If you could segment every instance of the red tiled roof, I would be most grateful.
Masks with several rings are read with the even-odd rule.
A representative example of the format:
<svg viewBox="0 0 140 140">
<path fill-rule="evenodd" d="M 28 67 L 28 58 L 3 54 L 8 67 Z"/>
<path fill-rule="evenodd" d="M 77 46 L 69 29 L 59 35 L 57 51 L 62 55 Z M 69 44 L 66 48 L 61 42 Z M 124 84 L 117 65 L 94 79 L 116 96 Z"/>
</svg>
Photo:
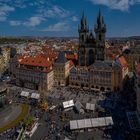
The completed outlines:
<svg viewBox="0 0 140 140">
<path fill-rule="evenodd" d="M 30 54 L 27 55 L 27 54 L 22 55 L 18 57 L 19 61 L 19 63 L 25 65 L 38 66 L 47 67 L 51 66 L 54 61 L 55 60 L 56 60 L 58 56 L 58 52 L 55 51 L 54 48 L 49 47 L 46 45 L 42 46 L 39 48 L 38 49 L 34 48 L 32 53 L 31 49 L 32 51 L 32 47 L 34 47 L 33 45 L 29 45 L 23 50 L 28 51 L 30 51 Z"/>
<path fill-rule="evenodd" d="M 72 68 L 74 65 L 73 61 L 71 59 L 69 63 L 69 68 Z"/>
<path fill-rule="evenodd" d="M 76 54 L 67 54 L 66 57 L 67 59 L 72 60 L 72 59 L 75 60 L 73 59 L 77 60 L 78 59 L 78 55 Z"/>
<path fill-rule="evenodd" d="M 128 64 L 125 58 L 123 57 L 125 56 L 122 56 L 118 58 L 119 61 L 122 67 L 127 67 L 128 65 Z"/>
<path fill-rule="evenodd" d="M 47 57 L 41 54 L 33 56 L 25 56 L 19 59 L 19 63 L 25 65 L 35 66 L 50 67 L 52 65 L 52 61 L 49 60 L 49 57 Z"/>
</svg>

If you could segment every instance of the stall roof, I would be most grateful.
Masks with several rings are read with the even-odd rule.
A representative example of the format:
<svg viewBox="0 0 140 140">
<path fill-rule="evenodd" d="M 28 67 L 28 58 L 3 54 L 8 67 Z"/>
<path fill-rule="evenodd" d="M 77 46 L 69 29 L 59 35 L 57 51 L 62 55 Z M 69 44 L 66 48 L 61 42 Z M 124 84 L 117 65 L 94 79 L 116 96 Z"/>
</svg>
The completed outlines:
<svg viewBox="0 0 140 140">
<path fill-rule="evenodd" d="M 32 93 L 31 96 L 31 98 L 35 99 L 39 99 L 40 98 L 40 94 L 36 93 Z"/>
<path fill-rule="evenodd" d="M 89 110 L 93 110 L 94 112 L 95 108 L 95 104 L 87 103 L 86 104 L 86 109 Z"/>
<path fill-rule="evenodd" d="M 78 128 L 81 129 L 81 128 L 85 128 L 85 120 L 84 119 L 82 120 L 77 120 L 78 124 Z"/>
<path fill-rule="evenodd" d="M 63 107 L 66 108 L 74 106 L 74 104 L 73 100 L 68 100 L 70 101 L 63 102 Z"/>
<path fill-rule="evenodd" d="M 91 119 L 92 125 L 92 127 L 98 127 L 99 125 L 98 118 L 93 118 Z"/>
<path fill-rule="evenodd" d="M 29 96 L 29 92 L 23 91 L 22 91 L 20 95 L 24 97 L 28 97 Z"/>
<path fill-rule="evenodd" d="M 113 125 L 113 122 L 112 117 L 102 117 L 98 118 L 92 118 L 88 119 L 76 120 L 70 121 L 70 129 L 73 130 L 80 129 L 89 128 L 102 127 L 106 126 Z"/>
<path fill-rule="evenodd" d="M 99 126 L 105 126 L 109 124 L 106 122 L 106 118 L 104 117 L 100 117 L 102 118 L 98 118 L 98 122 Z"/>
<path fill-rule="evenodd" d="M 78 127 L 78 125 L 76 120 L 72 121 L 70 121 L 70 128 L 71 130 L 79 128 Z"/>
<path fill-rule="evenodd" d="M 113 125 L 113 122 L 112 117 L 105 117 L 106 125 Z"/>
<path fill-rule="evenodd" d="M 93 126 L 92 125 L 91 119 L 86 119 L 85 122 L 85 126 L 89 128 Z"/>
</svg>

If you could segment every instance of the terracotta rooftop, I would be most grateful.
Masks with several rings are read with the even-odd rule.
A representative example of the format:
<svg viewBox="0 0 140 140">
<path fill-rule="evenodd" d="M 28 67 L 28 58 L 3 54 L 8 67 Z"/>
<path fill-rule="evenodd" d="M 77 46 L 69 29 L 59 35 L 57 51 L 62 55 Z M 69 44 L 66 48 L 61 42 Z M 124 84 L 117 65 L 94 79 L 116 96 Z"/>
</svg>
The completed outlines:
<svg viewBox="0 0 140 140">
<path fill-rule="evenodd" d="M 125 58 L 123 57 L 125 56 L 122 56 L 118 58 L 119 61 L 122 67 L 127 67 L 128 65 L 128 64 Z"/>
<path fill-rule="evenodd" d="M 67 54 L 66 57 L 68 60 L 73 60 L 71 59 L 75 60 L 78 60 L 78 55 L 76 54 Z"/>
<path fill-rule="evenodd" d="M 69 68 L 72 68 L 74 65 L 73 61 L 71 59 L 69 63 Z"/>
<path fill-rule="evenodd" d="M 39 55 L 31 56 L 32 55 L 27 56 L 23 56 L 23 57 L 19 59 L 19 63 L 25 65 L 35 66 L 48 67 L 52 65 L 52 61 L 49 60 L 49 57 L 47 57 L 41 54 L 37 54 Z"/>
</svg>

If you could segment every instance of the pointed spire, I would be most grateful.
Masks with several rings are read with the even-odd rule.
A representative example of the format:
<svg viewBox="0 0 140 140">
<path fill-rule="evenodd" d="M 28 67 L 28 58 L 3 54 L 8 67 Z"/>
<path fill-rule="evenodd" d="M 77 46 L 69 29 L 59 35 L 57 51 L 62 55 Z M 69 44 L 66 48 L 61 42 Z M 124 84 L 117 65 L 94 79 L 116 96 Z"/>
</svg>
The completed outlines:
<svg viewBox="0 0 140 140">
<path fill-rule="evenodd" d="M 101 9 L 99 7 L 99 14 L 98 16 L 100 19 L 101 15 Z"/>
<path fill-rule="evenodd" d="M 87 20 L 85 16 L 84 11 L 83 12 L 81 20 L 81 29 L 87 29 Z"/>
<path fill-rule="evenodd" d="M 102 15 L 102 22 L 104 25 L 104 17 Z"/>
<path fill-rule="evenodd" d="M 101 10 L 99 8 L 99 13 L 97 18 L 97 22 L 98 26 L 100 26 L 102 22 Z"/>
<path fill-rule="evenodd" d="M 83 9 L 82 18 L 83 20 L 85 17 L 84 11 Z"/>
<path fill-rule="evenodd" d="M 104 19 L 101 13 L 101 10 L 99 8 L 99 12 L 97 18 L 97 23 L 95 24 L 94 31 L 97 32 L 101 31 L 106 32 L 106 25 L 104 21 Z"/>
</svg>

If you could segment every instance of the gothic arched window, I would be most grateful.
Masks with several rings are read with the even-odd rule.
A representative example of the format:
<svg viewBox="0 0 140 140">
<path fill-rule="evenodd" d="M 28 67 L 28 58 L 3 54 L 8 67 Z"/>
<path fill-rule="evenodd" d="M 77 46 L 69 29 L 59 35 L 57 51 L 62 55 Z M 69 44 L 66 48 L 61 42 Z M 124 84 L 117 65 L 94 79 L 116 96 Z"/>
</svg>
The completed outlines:
<svg viewBox="0 0 140 140">
<path fill-rule="evenodd" d="M 81 40 L 84 41 L 84 35 L 81 35 Z"/>
<path fill-rule="evenodd" d="M 101 42 L 102 38 L 102 35 L 100 33 L 99 35 L 99 39 Z"/>
<path fill-rule="evenodd" d="M 93 62 L 94 64 L 94 53 L 92 49 L 90 49 L 88 53 L 89 56 L 88 61 L 88 62 L 90 66 Z"/>
</svg>

